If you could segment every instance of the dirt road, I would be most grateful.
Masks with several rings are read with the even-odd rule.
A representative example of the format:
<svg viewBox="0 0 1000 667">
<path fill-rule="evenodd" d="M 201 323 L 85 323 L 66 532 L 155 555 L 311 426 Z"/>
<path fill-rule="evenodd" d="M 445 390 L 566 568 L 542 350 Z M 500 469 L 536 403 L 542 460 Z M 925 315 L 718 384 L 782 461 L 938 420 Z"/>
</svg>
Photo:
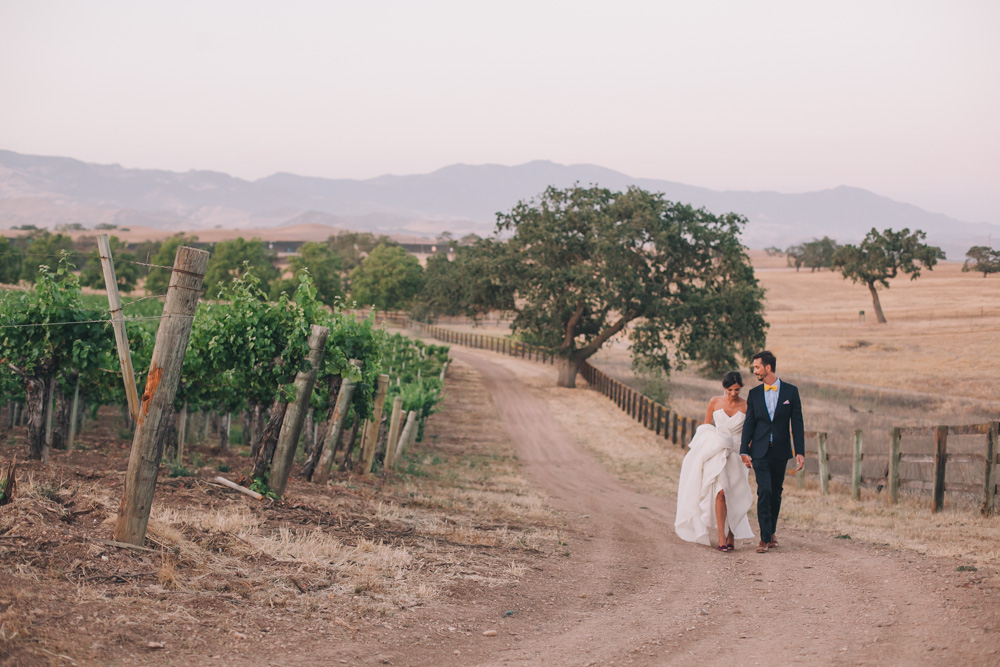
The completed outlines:
<svg viewBox="0 0 1000 667">
<path fill-rule="evenodd" d="M 533 372 L 525 362 L 455 347 L 452 354 L 479 373 L 532 481 L 565 513 L 570 527 L 566 558 L 552 560 L 525 577 L 516 589 L 496 592 L 455 608 L 474 627 L 496 628 L 496 637 L 469 631 L 464 638 L 424 647 L 393 647 L 384 657 L 394 664 L 504 665 L 825 664 L 1000 664 L 1000 602 L 975 572 L 957 572 L 954 563 L 842 540 L 808 531 L 779 531 L 780 547 L 766 554 L 756 554 L 749 540 L 729 555 L 678 540 L 672 529 L 674 506 L 671 501 L 632 492 L 607 473 L 550 414 L 545 391 L 522 382 L 518 372 Z"/>
</svg>

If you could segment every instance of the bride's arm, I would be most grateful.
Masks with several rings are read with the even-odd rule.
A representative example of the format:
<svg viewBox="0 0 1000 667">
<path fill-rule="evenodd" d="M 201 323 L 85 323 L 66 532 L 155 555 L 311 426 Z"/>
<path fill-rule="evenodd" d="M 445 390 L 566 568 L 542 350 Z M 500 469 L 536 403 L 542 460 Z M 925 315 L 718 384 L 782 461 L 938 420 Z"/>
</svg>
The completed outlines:
<svg viewBox="0 0 1000 667">
<path fill-rule="evenodd" d="M 712 397 L 709 402 L 705 419 L 704 418 L 703 424 L 714 424 L 714 406 L 717 397 Z"/>
</svg>

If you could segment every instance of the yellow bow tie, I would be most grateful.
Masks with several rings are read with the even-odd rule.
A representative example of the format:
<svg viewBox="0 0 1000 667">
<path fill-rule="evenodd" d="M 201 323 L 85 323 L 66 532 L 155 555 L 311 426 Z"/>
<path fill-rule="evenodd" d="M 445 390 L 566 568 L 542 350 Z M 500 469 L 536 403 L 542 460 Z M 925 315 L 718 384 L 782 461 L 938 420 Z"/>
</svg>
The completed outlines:
<svg viewBox="0 0 1000 667">
<path fill-rule="evenodd" d="M 778 389 L 778 385 L 769 385 L 765 384 L 764 387 L 764 391 L 777 391 Z"/>
</svg>

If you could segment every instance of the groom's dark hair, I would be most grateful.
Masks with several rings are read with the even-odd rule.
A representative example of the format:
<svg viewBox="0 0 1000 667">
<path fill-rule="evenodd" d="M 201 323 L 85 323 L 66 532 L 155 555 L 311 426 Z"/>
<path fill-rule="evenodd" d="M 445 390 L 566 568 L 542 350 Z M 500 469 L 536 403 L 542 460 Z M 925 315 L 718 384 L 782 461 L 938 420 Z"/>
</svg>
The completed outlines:
<svg viewBox="0 0 1000 667">
<path fill-rule="evenodd" d="M 772 371 L 776 371 L 776 358 L 774 354 L 767 350 L 764 350 L 752 356 L 751 361 L 760 359 L 763 365 L 771 367 Z"/>
</svg>

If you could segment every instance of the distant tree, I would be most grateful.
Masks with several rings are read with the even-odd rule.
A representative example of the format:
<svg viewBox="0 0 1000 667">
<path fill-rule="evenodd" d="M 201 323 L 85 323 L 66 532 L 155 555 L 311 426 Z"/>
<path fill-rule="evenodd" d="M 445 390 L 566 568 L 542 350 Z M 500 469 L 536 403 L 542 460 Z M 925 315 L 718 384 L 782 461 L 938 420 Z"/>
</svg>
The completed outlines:
<svg viewBox="0 0 1000 667">
<path fill-rule="evenodd" d="M 765 253 L 769 256 L 773 257 L 774 256 L 782 256 L 786 253 L 781 249 L 772 245 L 771 247 L 765 248 Z"/>
<path fill-rule="evenodd" d="M 30 224 L 24 224 L 20 226 L 12 226 L 11 228 L 12 230 L 29 231 L 41 231 L 36 225 Z"/>
<path fill-rule="evenodd" d="M 428 257 L 425 264 L 423 286 L 412 313 L 417 319 L 423 319 L 427 316 L 448 315 L 457 315 L 462 313 L 468 300 L 463 288 L 465 284 L 461 265 L 467 250 L 461 247 L 456 249 L 455 259 L 450 259 L 446 253 L 435 254 Z"/>
<path fill-rule="evenodd" d="M 197 237 L 178 234 L 163 241 L 152 255 L 147 263 L 162 267 L 172 267 L 176 257 L 177 249 L 182 246 L 191 246 L 197 241 Z M 169 284 L 171 268 L 154 268 L 150 267 L 143 287 L 148 294 L 165 294 Z M 142 259 L 145 263 L 145 255 Z"/>
<path fill-rule="evenodd" d="M 878 286 L 889 287 L 888 281 L 901 273 L 910 275 L 912 280 L 918 278 L 923 267 L 931 271 L 937 260 L 946 257 L 939 247 L 925 245 L 926 234 L 919 230 L 912 232 L 907 228 L 895 233 L 891 228 L 881 232 L 873 228 L 859 246 L 849 245 L 841 246 L 834 255 L 832 262 L 845 278 L 867 286 L 871 294 L 878 323 L 886 323 L 878 294 Z"/>
<path fill-rule="evenodd" d="M 803 244 L 796 244 L 785 249 L 784 254 L 786 257 L 787 266 L 794 267 L 798 272 L 804 263 L 805 249 Z"/>
<path fill-rule="evenodd" d="M 137 260 L 133 254 L 125 250 L 125 245 L 116 236 L 111 236 L 109 240 L 119 291 L 127 293 L 132 292 L 142 274 L 140 267 L 133 263 Z M 102 263 L 100 257 L 99 251 L 95 248 L 87 255 L 80 273 L 80 284 L 85 287 L 101 289 L 106 287 Z"/>
<path fill-rule="evenodd" d="M 275 299 L 282 292 L 293 294 L 300 284 L 299 277 L 304 270 L 312 276 L 312 283 L 317 293 L 317 300 L 326 305 L 332 307 L 343 297 L 340 274 L 340 260 L 325 243 L 306 242 L 300 248 L 299 254 L 291 258 L 290 263 L 292 274 L 291 278 L 286 278 L 275 281 L 271 288 L 271 298 Z"/>
<path fill-rule="evenodd" d="M 117 229 L 118 225 L 110 223 L 100 223 L 95 226 L 95 230 L 105 231 Z"/>
<path fill-rule="evenodd" d="M 836 251 L 840 246 L 836 241 L 826 236 L 821 239 L 814 239 L 801 245 L 801 265 L 809 269 L 814 273 L 817 269 L 828 268 L 833 269 L 832 259 Z"/>
<path fill-rule="evenodd" d="M 21 276 L 23 256 L 21 250 L 11 240 L 4 236 L 0 236 L 0 284 L 16 284 L 19 280 Z"/>
<path fill-rule="evenodd" d="M 694 359 L 713 372 L 737 366 L 736 354 L 747 356 L 764 343 L 763 294 L 738 235 L 746 219 L 736 214 L 715 215 L 634 187 L 622 192 L 578 186 L 565 190 L 550 187 L 535 201 L 518 203 L 510 212 L 499 214 L 495 237 L 474 245 L 461 277 L 471 283 L 469 307 L 481 312 L 493 307 L 516 312 L 512 327 L 527 342 L 549 348 L 561 357 L 558 385 L 573 388 L 580 365 L 616 334 L 628 333 L 633 356 L 666 370 Z"/>
<path fill-rule="evenodd" d="M 21 272 L 21 279 L 30 282 L 34 282 L 36 276 L 39 272 L 40 266 L 55 266 L 64 252 L 72 255 L 74 248 L 73 242 L 68 236 L 61 234 L 52 234 L 44 229 L 32 233 L 24 253 Z M 70 260 L 69 265 L 74 266 L 80 262 Z"/>
<path fill-rule="evenodd" d="M 215 245 L 208 263 L 204 280 L 206 298 L 215 298 L 231 284 L 233 280 L 248 271 L 258 278 L 261 291 L 269 294 L 271 283 L 279 278 L 279 274 L 272 261 L 272 255 L 263 241 L 258 238 L 254 238 L 248 241 L 241 237 L 234 240 L 221 242 Z"/>
<path fill-rule="evenodd" d="M 400 245 L 389 237 L 384 235 L 377 235 L 367 232 L 347 232 L 329 237 L 326 242 L 333 254 L 339 259 L 342 287 L 345 292 L 351 293 L 351 273 L 360 266 L 365 257 L 378 245 L 383 245 L 388 247 Z"/>
<path fill-rule="evenodd" d="M 359 266 L 351 273 L 351 298 L 363 305 L 371 305 L 381 310 L 395 310 L 407 308 L 421 289 L 423 278 L 423 271 L 418 260 L 399 246 L 390 246 L 380 245 L 375 247 Z"/>
<path fill-rule="evenodd" d="M 987 246 L 973 246 L 966 253 L 966 260 L 963 265 L 962 272 L 982 272 L 985 279 L 990 273 L 1000 273 L 1000 250 L 995 250 Z"/>
<path fill-rule="evenodd" d="M 86 229 L 80 222 L 75 222 L 71 223 L 64 224 L 57 226 L 57 231 L 82 231 Z"/>
</svg>

